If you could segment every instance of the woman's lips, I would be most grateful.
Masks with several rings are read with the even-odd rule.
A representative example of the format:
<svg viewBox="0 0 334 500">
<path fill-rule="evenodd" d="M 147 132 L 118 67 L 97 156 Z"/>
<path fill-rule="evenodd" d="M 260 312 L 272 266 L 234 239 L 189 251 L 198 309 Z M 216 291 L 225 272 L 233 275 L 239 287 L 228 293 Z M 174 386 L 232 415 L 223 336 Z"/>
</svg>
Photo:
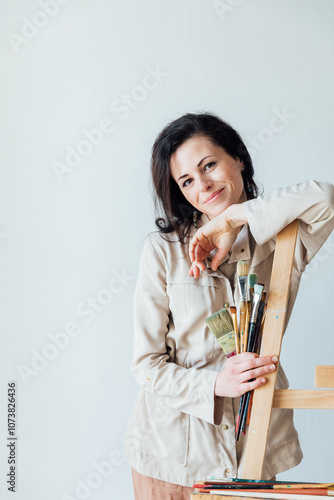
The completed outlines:
<svg viewBox="0 0 334 500">
<path fill-rule="evenodd" d="M 222 189 L 219 189 L 221 190 L 215 192 L 207 198 L 204 202 L 205 203 L 209 203 L 213 202 L 217 199 L 224 189 L 223 187 Z"/>
</svg>

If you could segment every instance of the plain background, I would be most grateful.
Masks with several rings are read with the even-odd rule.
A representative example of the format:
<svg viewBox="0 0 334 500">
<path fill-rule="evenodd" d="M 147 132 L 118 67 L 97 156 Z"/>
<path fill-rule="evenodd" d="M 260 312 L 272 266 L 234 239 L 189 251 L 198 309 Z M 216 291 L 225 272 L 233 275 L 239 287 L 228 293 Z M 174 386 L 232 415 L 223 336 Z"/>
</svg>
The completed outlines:
<svg viewBox="0 0 334 500">
<path fill-rule="evenodd" d="M 253 156 L 256 178 L 266 192 L 309 179 L 333 182 L 334 126 L 333 82 L 334 4 L 329 0 L 219 0 L 122 1 L 118 0 L 0 1 L 1 32 L 1 157 L 0 266 L 1 314 L 0 497 L 14 498 L 7 490 L 7 382 L 17 381 L 17 500 L 133 499 L 130 470 L 122 455 L 122 442 L 137 388 L 129 369 L 132 353 L 132 301 L 142 244 L 148 232 L 154 229 L 154 215 L 150 192 L 149 166 L 151 145 L 162 126 L 186 112 L 212 111 L 231 123 L 242 135 Z M 333 282 L 334 240 L 332 236 L 304 275 L 301 288 L 283 346 L 282 360 L 293 388 L 313 388 L 315 364 L 333 364 L 334 335 Z M 299 410 L 295 418 L 305 456 L 302 465 L 281 475 L 280 479 L 333 481 L 333 412 Z M 96 471 L 103 461 L 106 478 Z"/>
</svg>

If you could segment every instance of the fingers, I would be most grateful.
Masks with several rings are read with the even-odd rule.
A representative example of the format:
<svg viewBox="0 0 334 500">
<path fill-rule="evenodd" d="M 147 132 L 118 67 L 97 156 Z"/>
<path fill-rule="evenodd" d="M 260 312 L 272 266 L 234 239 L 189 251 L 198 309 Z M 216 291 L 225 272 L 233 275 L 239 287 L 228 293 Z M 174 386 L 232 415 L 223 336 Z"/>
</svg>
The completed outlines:
<svg viewBox="0 0 334 500">
<path fill-rule="evenodd" d="M 191 240 L 189 246 L 189 255 L 191 262 L 194 262 L 195 258 L 195 249 L 198 243 L 198 239 L 196 234 Z"/>
<path fill-rule="evenodd" d="M 278 360 L 277 356 L 268 356 L 260 357 L 255 353 L 250 353 L 248 352 L 240 354 L 229 359 L 228 369 L 230 370 L 233 375 L 238 377 L 242 381 L 248 380 L 271 372 L 276 369 L 276 364 Z"/>
<path fill-rule="evenodd" d="M 194 236 L 191 240 L 189 244 L 189 253 L 190 259 L 193 263 L 196 259 L 196 258 L 199 253 L 201 248 L 202 236 L 201 230 L 198 230 Z"/>
<path fill-rule="evenodd" d="M 266 383 L 265 375 L 275 371 L 278 360 L 278 356 L 259 356 L 255 353 L 250 353 L 246 352 L 229 358 L 223 370 L 218 374 L 215 387 L 215 394 L 218 396 L 236 397 L 260 387 Z"/>
<path fill-rule="evenodd" d="M 196 260 L 204 260 L 210 252 L 214 249 L 214 245 L 212 243 L 207 237 L 207 236 L 203 234 L 200 228 L 196 233 L 191 240 L 189 244 L 189 256 L 192 263 Z"/>
<path fill-rule="evenodd" d="M 190 269 L 189 272 L 189 276 L 193 276 L 196 280 L 200 275 L 200 271 L 196 265 L 194 264 L 192 264 Z"/>
<path fill-rule="evenodd" d="M 245 393 L 256 389 L 266 384 L 267 380 L 265 380 L 267 379 L 262 377 L 255 380 L 247 382 L 248 383 L 243 384 L 242 389 L 242 391 L 240 395 L 245 394 Z"/>
<path fill-rule="evenodd" d="M 275 356 L 259 356 L 258 354 L 250 352 L 246 352 L 229 359 L 233 359 L 234 363 L 245 364 L 244 369 L 250 369 L 255 368 L 262 365 L 266 365 L 272 363 L 277 363 L 279 357 Z"/>
<path fill-rule="evenodd" d="M 204 261 L 208 256 L 211 251 L 217 248 L 217 252 L 212 261 L 212 270 L 216 271 L 232 247 L 239 231 L 224 231 L 218 238 L 214 231 L 211 235 L 211 232 L 204 229 L 205 227 L 198 230 L 189 243 L 189 256 L 192 263 L 196 261 Z"/>
<path fill-rule="evenodd" d="M 200 271 L 204 271 L 205 270 L 205 266 L 203 262 L 202 262 L 197 261 L 193 262 L 191 266 L 188 274 L 190 275 L 188 276 L 192 276 L 197 279 L 200 275 Z"/>
<path fill-rule="evenodd" d="M 249 380 L 257 378 L 272 372 L 275 371 L 276 367 L 273 363 L 272 364 L 261 366 L 257 368 L 245 371 L 240 374 L 240 379 L 241 383 L 246 382 L 250 381 Z"/>
<path fill-rule="evenodd" d="M 214 247 L 207 245 L 207 247 L 203 248 L 198 241 L 196 236 L 197 243 L 190 247 L 189 248 L 189 255 L 193 266 L 195 264 L 200 270 L 204 271 L 205 269 L 204 261 Z M 224 250 L 218 249 L 218 250 L 212 261 L 211 269 L 215 272 L 219 266 L 228 252 L 230 250 Z M 191 267 L 188 275 L 193 276 L 194 274 Z M 194 239 L 191 241 L 195 241 Z"/>
<path fill-rule="evenodd" d="M 260 357 L 253 353 L 245 353 L 235 357 L 244 357 L 239 364 L 239 368 L 243 368 L 239 375 L 240 385 L 240 389 L 242 390 L 242 394 L 260 387 L 266 383 L 266 378 L 263 376 L 276 370 L 276 364 L 278 360 L 278 356 L 264 356 Z"/>
<path fill-rule="evenodd" d="M 213 271 L 216 271 L 222 262 L 229 251 L 230 250 L 224 250 L 218 249 L 218 250 L 212 261 L 211 267 Z"/>
</svg>

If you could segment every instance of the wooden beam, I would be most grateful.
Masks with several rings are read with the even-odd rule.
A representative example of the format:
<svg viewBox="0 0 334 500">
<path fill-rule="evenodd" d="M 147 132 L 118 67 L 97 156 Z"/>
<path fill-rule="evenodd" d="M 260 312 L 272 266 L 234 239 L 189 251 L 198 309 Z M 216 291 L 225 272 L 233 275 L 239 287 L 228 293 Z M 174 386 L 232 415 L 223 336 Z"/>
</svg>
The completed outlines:
<svg viewBox="0 0 334 500">
<path fill-rule="evenodd" d="M 317 364 L 315 371 L 315 387 L 322 388 L 334 388 L 334 366 L 318 365 Z"/>
<path fill-rule="evenodd" d="M 261 355 L 280 355 L 289 291 L 291 273 L 298 227 L 298 221 L 294 221 L 282 230 L 277 237 L 274 259 L 269 291 L 269 295 L 261 351 Z M 267 375 L 267 383 L 254 391 L 253 404 L 248 432 L 242 477 L 250 479 L 261 479 L 266 448 L 277 373 L 276 371 Z"/>
<path fill-rule="evenodd" d="M 273 404 L 273 408 L 308 409 L 334 409 L 334 390 L 275 390 Z"/>
</svg>

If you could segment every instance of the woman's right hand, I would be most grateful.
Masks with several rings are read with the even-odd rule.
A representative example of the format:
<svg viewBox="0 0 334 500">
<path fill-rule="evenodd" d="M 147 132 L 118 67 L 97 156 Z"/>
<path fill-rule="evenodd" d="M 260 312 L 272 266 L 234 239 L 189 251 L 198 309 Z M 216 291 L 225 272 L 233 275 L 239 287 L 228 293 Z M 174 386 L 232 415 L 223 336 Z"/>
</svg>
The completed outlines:
<svg viewBox="0 0 334 500">
<path fill-rule="evenodd" d="M 222 397 L 229 397 L 231 398 L 238 397 L 247 392 L 263 386 L 266 382 L 264 375 L 275 371 L 278 358 L 277 356 L 267 356 L 259 357 L 258 354 L 245 352 L 228 358 L 224 368 L 217 376 L 214 390 L 215 396 Z"/>
<path fill-rule="evenodd" d="M 188 275 L 198 278 L 201 270 L 205 270 L 204 261 L 212 250 L 217 248 L 217 252 L 213 259 L 211 264 L 212 270 L 216 270 L 232 247 L 243 224 L 247 223 L 242 204 L 237 204 L 231 206 L 219 215 L 206 224 L 197 231 L 191 240 L 189 246 L 189 254 L 192 264 Z"/>
</svg>

